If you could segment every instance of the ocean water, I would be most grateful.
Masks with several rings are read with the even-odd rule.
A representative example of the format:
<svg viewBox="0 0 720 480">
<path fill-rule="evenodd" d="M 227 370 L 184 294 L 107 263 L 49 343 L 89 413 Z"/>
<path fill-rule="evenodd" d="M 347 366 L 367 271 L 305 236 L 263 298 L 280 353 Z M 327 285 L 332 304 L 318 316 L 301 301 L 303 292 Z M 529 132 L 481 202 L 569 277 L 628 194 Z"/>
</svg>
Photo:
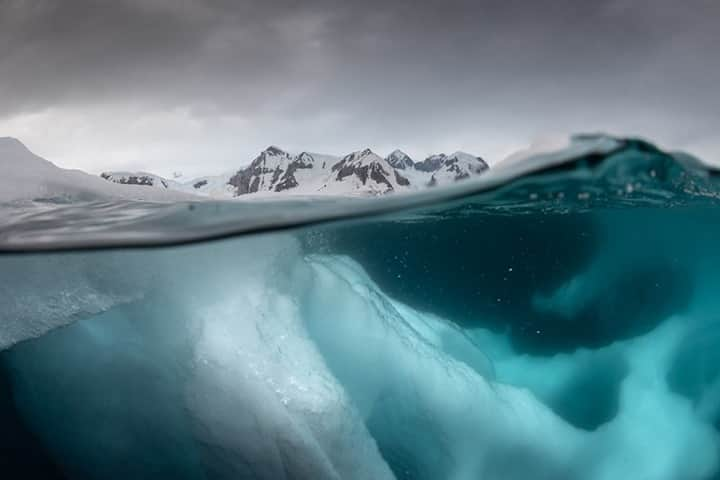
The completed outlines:
<svg viewBox="0 0 720 480">
<path fill-rule="evenodd" d="M 717 173 L 687 155 L 662 152 L 644 141 L 585 137 L 580 148 L 494 173 L 480 180 L 415 196 L 365 200 L 294 200 L 232 203 L 35 205 L 0 209 L 0 470 L 2 478 L 95 479 L 281 479 L 516 480 L 720 479 L 720 185 Z"/>
</svg>

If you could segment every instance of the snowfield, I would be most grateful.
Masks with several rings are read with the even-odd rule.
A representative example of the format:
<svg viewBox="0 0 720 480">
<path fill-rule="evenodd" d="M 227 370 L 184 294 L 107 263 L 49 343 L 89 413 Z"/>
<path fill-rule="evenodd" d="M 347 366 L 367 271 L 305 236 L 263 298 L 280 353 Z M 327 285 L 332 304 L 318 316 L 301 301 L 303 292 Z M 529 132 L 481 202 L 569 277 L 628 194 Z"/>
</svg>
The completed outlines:
<svg viewBox="0 0 720 480">
<path fill-rule="evenodd" d="M 78 170 L 63 169 L 29 151 L 20 141 L 12 138 L 0 138 L 0 171 L 3 177 L 0 192 L 0 203 L 43 200 L 58 202 L 110 200 L 129 200 L 171 202 L 197 199 L 197 197 L 180 191 L 158 188 L 149 188 L 138 185 L 120 185 Z"/>
</svg>

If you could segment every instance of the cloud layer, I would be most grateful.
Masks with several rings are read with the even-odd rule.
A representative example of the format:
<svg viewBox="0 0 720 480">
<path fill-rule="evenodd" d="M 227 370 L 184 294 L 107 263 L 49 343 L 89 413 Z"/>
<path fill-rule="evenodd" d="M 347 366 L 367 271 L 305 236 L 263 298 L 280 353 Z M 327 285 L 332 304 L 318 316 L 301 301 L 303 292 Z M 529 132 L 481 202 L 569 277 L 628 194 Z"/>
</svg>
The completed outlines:
<svg viewBox="0 0 720 480">
<path fill-rule="evenodd" d="M 257 150 L 273 143 L 289 148 L 340 153 L 367 146 L 383 151 L 401 147 L 418 156 L 441 150 L 465 149 L 496 160 L 540 136 L 587 130 L 642 135 L 671 148 L 685 148 L 720 162 L 720 143 L 715 129 L 720 122 L 720 63 L 715 58 L 720 42 L 720 3 L 709 0 L 572 1 L 420 0 L 345 2 L 322 0 L 260 2 L 223 0 L 0 0 L 0 133 L 18 136 L 39 152 L 66 165 L 96 171 L 115 168 L 141 168 L 166 173 L 179 169 L 191 173 L 231 169 L 250 160 Z"/>
</svg>

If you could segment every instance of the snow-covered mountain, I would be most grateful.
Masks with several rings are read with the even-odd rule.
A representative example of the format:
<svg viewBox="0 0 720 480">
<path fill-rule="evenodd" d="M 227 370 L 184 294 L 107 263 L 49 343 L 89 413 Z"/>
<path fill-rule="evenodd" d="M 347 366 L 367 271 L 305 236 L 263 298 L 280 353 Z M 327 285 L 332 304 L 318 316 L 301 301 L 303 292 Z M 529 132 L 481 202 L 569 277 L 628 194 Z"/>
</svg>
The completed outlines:
<svg viewBox="0 0 720 480">
<path fill-rule="evenodd" d="M 0 172 L 2 172 L 2 188 L 0 188 L 0 203 L 23 201 L 88 201 L 112 199 L 154 201 L 171 201 L 192 199 L 191 197 L 178 191 L 166 191 L 169 189 L 157 189 L 139 185 L 117 185 L 109 183 L 101 178 L 78 170 L 63 169 L 34 154 L 17 139 L 4 137 L 0 139 Z"/>
<path fill-rule="evenodd" d="M 413 168 L 415 164 L 411 158 L 406 154 L 400 150 L 395 150 L 386 158 L 387 162 L 394 168 L 402 170 Z"/>
<path fill-rule="evenodd" d="M 369 149 L 352 153 L 344 157 L 338 162 L 332 166 L 332 174 L 330 178 L 330 186 L 341 185 L 340 190 L 352 192 L 365 192 L 377 195 L 402 190 L 410 186 L 409 180 L 401 175 L 387 160 L 380 157 Z M 337 182 L 335 185 L 331 182 Z"/>
<path fill-rule="evenodd" d="M 440 154 L 441 160 L 437 169 L 431 170 L 432 174 L 430 181 L 430 186 L 439 185 L 443 185 L 468 178 L 481 173 L 488 169 L 488 165 L 480 158 L 463 152 L 456 152 L 448 156 Z"/>
<path fill-rule="evenodd" d="M 248 166 L 224 175 L 201 177 L 182 182 L 166 179 L 149 173 L 107 172 L 101 175 L 107 180 L 117 183 L 147 186 L 218 198 L 232 198 L 248 194 L 268 194 L 283 193 L 301 195 L 379 195 L 394 192 L 412 191 L 431 186 L 448 184 L 483 172 L 489 167 L 482 159 L 463 152 L 457 152 L 449 156 L 444 154 L 433 155 L 421 162 L 416 163 L 404 152 L 397 149 L 384 159 L 369 149 L 360 150 L 342 157 L 306 152 L 291 154 L 275 146 L 270 146 L 259 154 Z"/>
<path fill-rule="evenodd" d="M 415 170 L 426 172 L 433 172 L 441 168 L 444 162 L 447 158 L 445 154 L 435 154 L 428 157 L 422 161 L 414 164 L 413 166 Z"/>
<path fill-rule="evenodd" d="M 303 152 L 298 155 L 292 155 L 272 145 L 262 152 L 253 160 L 249 166 L 236 172 L 229 178 L 228 183 L 234 188 L 233 195 L 237 196 L 249 193 L 268 192 L 280 192 L 292 190 L 299 190 L 305 193 L 311 193 L 321 189 L 332 164 L 336 162 L 338 158 L 332 156 Z"/>
<path fill-rule="evenodd" d="M 178 189 L 180 184 L 150 173 L 140 172 L 106 172 L 101 174 L 101 177 L 106 180 L 116 183 L 127 185 L 149 186 L 158 188 L 169 189 Z"/>
</svg>

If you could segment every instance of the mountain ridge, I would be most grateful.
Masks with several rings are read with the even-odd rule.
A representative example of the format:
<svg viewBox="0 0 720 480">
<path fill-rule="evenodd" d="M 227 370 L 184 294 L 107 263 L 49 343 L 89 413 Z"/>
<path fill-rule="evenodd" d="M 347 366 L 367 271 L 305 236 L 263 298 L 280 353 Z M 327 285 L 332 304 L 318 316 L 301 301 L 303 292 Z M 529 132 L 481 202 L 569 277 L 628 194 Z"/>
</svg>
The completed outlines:
<svg viewBox="0 0 720 480">
<path fill-rule="evenodd" d="M 341 156 L 313 153 L 306 151 L 296 154 L 290 153 L 275 145 L 271 145 L 259 153 L 247 166 L 240 168 L 229 174 L 194 178 L 182 183 L 146 172 L 104 172 L 100 175 L 106 180 L 117 183 L 148 186 L 219 198 L 234 198 L 249 194 L 266 194 L 285 193 L 307 195 L 381 195 L 395 192 L 412 191 L 427 187 L 447 184 L 480 174 L 489 168 L 482 158 L 462 152 L 456 152 L 450 155 L 440 154 L 432 155 L 418 163 L 399 149 L 384 157 L 367 148 Z"/>
</svg>

